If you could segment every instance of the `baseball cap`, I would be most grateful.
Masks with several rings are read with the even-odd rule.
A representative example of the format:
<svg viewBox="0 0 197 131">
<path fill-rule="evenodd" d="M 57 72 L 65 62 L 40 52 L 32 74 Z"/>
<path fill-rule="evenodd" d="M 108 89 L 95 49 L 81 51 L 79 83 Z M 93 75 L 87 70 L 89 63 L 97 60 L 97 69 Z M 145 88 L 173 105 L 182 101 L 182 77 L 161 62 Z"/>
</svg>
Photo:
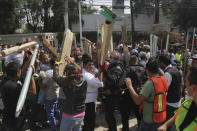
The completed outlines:
<svg viewBox="0 0 197 131">
<path fill-rule="evenodd" d="M 192 59 L 197 59 L 197 54 L 194 54 L 192 57 Z"/>
</svg>

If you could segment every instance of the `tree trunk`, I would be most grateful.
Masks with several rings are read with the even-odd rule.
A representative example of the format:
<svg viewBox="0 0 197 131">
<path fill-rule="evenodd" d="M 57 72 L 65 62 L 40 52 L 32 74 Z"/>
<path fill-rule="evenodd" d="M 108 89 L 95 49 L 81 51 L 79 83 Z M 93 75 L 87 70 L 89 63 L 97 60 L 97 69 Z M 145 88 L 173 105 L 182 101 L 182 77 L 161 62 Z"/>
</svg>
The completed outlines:
<svg viewBox="0 0 197 131">
<path fill-rule="evenodd" d="M 131 44 L 133 44 L 134 40 L 134 30 L 135 32 L 134 26 L 134 22 L 133 9 L 133 0 L 130 0 L 130 5 L 131 19 L 131 29 L 132 35 Z"/>
<path fill-rule="evenodd" d="M 159 0 L 155 0 L 155 19 L 154 24 L 158 24 L 159 22 Z"/>
<path fill-rule="evenodd" d="M 49 6 L 47 0 L 43 0 L 44 14 L 44 32 L 48 32 L 49 30 L 49 12 L 48 9 L 49 11 Z"/>
</svg>

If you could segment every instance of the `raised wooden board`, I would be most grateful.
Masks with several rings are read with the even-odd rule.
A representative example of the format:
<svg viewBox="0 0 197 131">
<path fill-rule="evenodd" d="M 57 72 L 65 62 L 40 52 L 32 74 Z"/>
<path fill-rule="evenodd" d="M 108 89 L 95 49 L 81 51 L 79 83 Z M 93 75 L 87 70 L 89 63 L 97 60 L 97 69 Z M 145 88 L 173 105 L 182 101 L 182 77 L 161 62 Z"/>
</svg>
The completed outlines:
<svg viewBox="0 0 197 131">
<path fill-rule="evenodd" d="M 36 45 L 38 43 L 36 41 L 32 41 L 32 42 L 27 43 L 20 46 L 15 46 L 6 50 L 4 50 L 1 52 L 2 56 L 7 56 L 13 53 L 19 52 L 28 48 Z"/>
<path fill-rule="evenodd" d="M 92 48 L 93 44 L 92 46 L 93 42 L 92 42 L 86 38 L 84 37 L 81 39 L 84 41 L 83 44 L 84 46 L 83 47 L 84 53 L 86 53 L 90 55 L 92 58 Z"/>
<path fill-rule="evenodd" d="M 45 36 L 40 36 L 40 41 L 42 42 L 43 46 L 47 48 L 55 57 L 59 58 L 60 56 L 53 47 L 51 47 L 47 40 L 43 37 Z"/>
<path fill-rule="evenodd" d="M 109 51 L 110 43 L 112 34 L 113 24 L 114 26 L 114 21 L 113 21 L 109 24 L 105 24 L 104 35 L 103 42 L 101 50 L 101 54 L 100 65 L 103 65 L 104 64 L 107 57 L 108 51 Z"/>
<path fill-rule="evenodd" d="M 127 35 L 126 26 L 121 25 L 123 26 L 121 26 L 122 30 L 122 38 L 123 46 L 124 58 L 126 66 L 130 65 L 129 64 L 129 52 L 126 44 L 127 40 Z"/>
<path fill-rule="evenodd" d="M 61 46 L 60 61 L 63 62 L 59 67 L 59 75 L 62 76 L 63 76 L 65 65 L 66 67 L 67 62 L 65 60 L 65 56 L 70 56 L 71 52 L 72 43 L 73 41 L 74 35 L 68 28 L 64 34 L 64 38 L 63 42 Z"/>
<path fill-rule="evenodd" d="M 104 27 L 103 23 L 102 26 L 101 24 L 98 28 L 97 35 L 97 49 L 96 47 L 97 51 L 97 60 L 100 64 L 101 52 L 101 50 L 103 41 Z M 97 62 L 97 64 L 98 64 L 98 63 Z"/>
</svg>

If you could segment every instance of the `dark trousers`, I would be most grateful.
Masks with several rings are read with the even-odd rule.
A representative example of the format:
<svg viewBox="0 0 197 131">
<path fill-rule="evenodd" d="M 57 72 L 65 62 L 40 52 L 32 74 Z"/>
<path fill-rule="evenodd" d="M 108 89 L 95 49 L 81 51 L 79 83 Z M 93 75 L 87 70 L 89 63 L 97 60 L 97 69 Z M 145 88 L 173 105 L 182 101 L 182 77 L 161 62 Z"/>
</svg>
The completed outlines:
<svg viewBox="0 0 197 131">
<path fill-rule="evenodd" d="M 84 119 L 84 124 L 83 131 L 94 131 L 95 125 L 95 103 L 93 102 L 89 103 L 86 103 L 85 105 L 86 107 Z"/>
<path fill-rule="evenodd" d="M 166 108 L 167 116 L 166 121 L 167 121 L 172 117 L 174 116 L 175 109 L 176 110 L 179 108 L 175 108 L 171 106 L 167 105 Z M 175 130 L 175 126 L 172 126 L 168 128 L 167 131 L 174 131 Z"/>
<path fill-rule="evenodd" d="M 117 107 L 119 108 L 120 97 L 118 96 L 107 96 L 104 102 L 105 118 L 106 121 L 108 125 L 109 129 L 109 131 L 117 131 L 116 122 L 116 120 L 114 116 L 114 112 Z"/>
<path fill-rule="evenodd" d="M 162 124 L 163 123 L 159 124 L 154 123 L 152 124 L 148 124 L 146 123 L 142 120 L 140 124 L 140 126 L 139 131 L 157 131 L 157 127 L 158 129 Z"/>
<path fill-rule="evenodd" d="M 120 104 L 120 112 L 122 119 L 122 124 L 123 126 L 122 131 L 129 131 L 129 117 L 132 111 L 134 113 L 136 117 L 138 122 L 138 126 L 139 126 L 141 119 L 141 117 L 139 113 L 139 108 L 133 101 L 130 97 L 121 97 Z"/>
<path fill-rule="evenodd" d="M 32 100 L 27 100 L 25 104 L 26 118 L 27 116 L 29 127 L 30 127 L 30 131 L 38 131 L 38 127 L 36 126 L 36 122 L 39 121 L 37 118 L 39 114 L 37 114 L 41 111 L 40 109 L 40 105 L 36 102 L 38 101 Z"/>
<path fill-rule="evenodd" d="M 179 108 L 175 108 L 171 106 L 167 105 L 166 108 L 167 115 L 167 119 L 165 120 L 169 120 L 173 115 L 174 117 L 174 111 L 178 109 Z"/>
</svg>

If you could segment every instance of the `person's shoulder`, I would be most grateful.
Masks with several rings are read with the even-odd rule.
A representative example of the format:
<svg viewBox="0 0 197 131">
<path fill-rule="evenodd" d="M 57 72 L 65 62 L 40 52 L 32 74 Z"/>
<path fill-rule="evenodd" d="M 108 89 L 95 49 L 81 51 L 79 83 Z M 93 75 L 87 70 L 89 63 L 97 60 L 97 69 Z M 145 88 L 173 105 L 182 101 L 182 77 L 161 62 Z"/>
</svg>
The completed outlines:
<svg viewBox="0 0 197 131">
<path fill-rule="evenodd" d="M 192 100 L 185 100 L 182 104 L 183 107 L 187 107 L 191 105 L 192 104 Z"/>
<path fill-rule="evenodd" d="M 146 90 L 154 90 L 154 85 L 152 80 L 147 80 L 145 83 L 143 88 Z"/>
<path fill-rule="evenodd" d="M 22 85 L 16 82 L 14 82 L 10 80 L 8 80 L 8 81 L 4 83 L 1 87 L 2 90 L 10 90 L 18 87 L 22 87 Z"/>
</svg>

